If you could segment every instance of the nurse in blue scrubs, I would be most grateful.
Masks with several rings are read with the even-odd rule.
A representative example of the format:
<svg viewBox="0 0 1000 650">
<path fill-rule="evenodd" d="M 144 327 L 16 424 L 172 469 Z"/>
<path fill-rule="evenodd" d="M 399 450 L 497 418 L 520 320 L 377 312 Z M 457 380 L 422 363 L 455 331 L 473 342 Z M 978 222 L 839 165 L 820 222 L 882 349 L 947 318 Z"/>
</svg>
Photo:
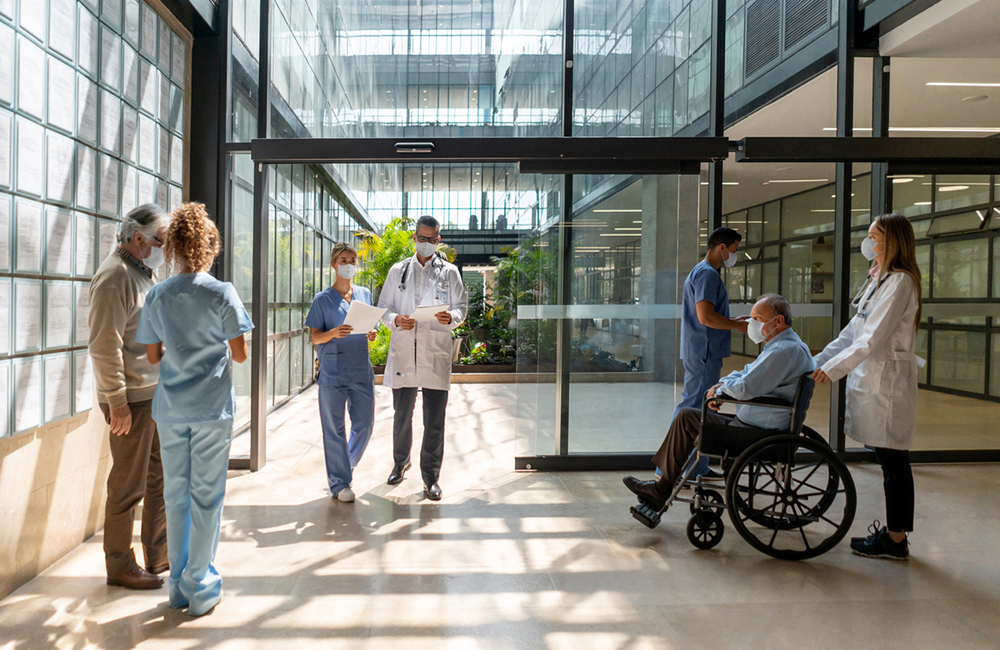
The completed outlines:
<svg viewBox="0 0 1000 650">
<path fill-rule="evenodd" d="M 248 355 L 244 335 L 254 327 L 233 285 L 216 279 L 208 272 L 220 250 L 219 232 L 200 203 L 186 203 L 176 209 L 166 236 L 165 258 L 176 274 L 149 290 L 136 333 L 136 341 L 145 345 L 150 363 L 160 364 L 160 380 L 153 397 L 152 416 L 157 424 L 163 469 L 169 569 L 169 606 L 176 609 L 187 608 L 192 617 L 209 613 L 222 599 L 222 579 L 214 565 L 219 536 L 236 405 L 230 362 L 244 363 Z"/>
<path fill-rule="evenodd" d="M 320 369 L 318 384 L 320 410 L 328 483 L 332 496 L 342 503 L 354 502 L 355 495 L 351 486 L 353 470 L 359 462 L 370 440 L 374 423 L 374 374 L 369 357 L 368 342 L 375 340 L 376 330 L 355 334 L 352 328 L 343 324 L 351 303 L 356 300 L 372 306 L 372 294 L 367 288 L 354 286 L 352 280 L 358 269 L 357 251 L 350 245 L 341 241 L 333 247 L 331 263 L 336 275 L 334 285 L 314 296 L 306 322 L 311 329 L 312 342 L 318 346 Z M 348 437 L 345 420 L 345 411 L 350 414 L 351 428 Z"/>
</svg>

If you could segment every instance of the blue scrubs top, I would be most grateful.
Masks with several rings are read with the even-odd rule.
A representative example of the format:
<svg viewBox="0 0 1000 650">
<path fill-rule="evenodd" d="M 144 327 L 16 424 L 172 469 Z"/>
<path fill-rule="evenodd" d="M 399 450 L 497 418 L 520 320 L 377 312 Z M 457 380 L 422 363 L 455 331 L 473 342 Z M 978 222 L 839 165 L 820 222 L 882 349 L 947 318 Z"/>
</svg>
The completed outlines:
<svg viewBox="0 0 1000 650">
<path fill-rule="evenodd" d="M 369 349 L 366 333 L 355 333 L 339 339 L 334 339 L 318 346 L 320 365 L 320 373 L 318 382 L 319 386 L 346 386 L 360 382 L 373 382 L 374 375 L 369 356 Z M 314 296 L 306 321 L 306 326 L 325 332 L 343 324 L 350 305 L 336 290 L 331 287 Z M 359 301 L 363 304 L 372 305 L 372 294 L 366 287 L 354 286 L 353 290 L 352 301 Z"/>
<path fill-rule="evenodd" d="M 713 304 L 716 312 L 725 317 L 729 318 L 729 306 L 728 293 L 718 271 L 704 261 L 696 265 L 687 278 L 684 285 L 682 304 L 681 343 L 681 359 L 692 359 L 725 358 L 730 356 L 731 348 L 731 331 L 708 328 L 700 323 L 697 316 L 696 303 L 706 300 Z"/>
<path fill-rule="evenodd" d="M 159 385 L 154 394 L 152 413 L 155 422 L 167 424 L 187 424 L 232 419 L 235 414 L 235 397 L 230 365 L 231 354 L 227 342 L 253 329 L 253 324 L 232 284 L 220 281 L 205 272 L 194 274 L 178 274 L 156 285 L 148 292 L 136 334 L 136 341 L 143 344 L 164 343 L 165 353 L 161 362 Z"/>
</svg>

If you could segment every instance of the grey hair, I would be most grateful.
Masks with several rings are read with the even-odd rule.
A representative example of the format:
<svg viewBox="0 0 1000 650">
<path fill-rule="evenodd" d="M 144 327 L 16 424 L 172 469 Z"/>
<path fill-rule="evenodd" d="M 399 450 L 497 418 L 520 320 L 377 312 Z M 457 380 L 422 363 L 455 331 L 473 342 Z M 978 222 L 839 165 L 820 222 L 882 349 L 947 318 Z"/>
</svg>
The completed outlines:
<svg viewBox="0 0 1000 650">
<path fill-rule="evenodd" d="M 430 215 L 421 215 L 416 222 L 415 230 L 422 226 L 435 229 L 436 233 L 440 231 L 441 225 L 439 221 Z"/>
<path fill-rule="evenodd" d="M 774 317 L 780 315 L 784 317 L 784 325 L 790 327 L 792 324 L 791 308 L 789 302 L 781 295 L 774 293 L 760 295 L 757 302 L 761 303 L 770 308 Z"/>
<path fill-rule="evenodd" d="M 134 208 L 126 215 L 121 224 L 118 237 L 119 242 L 130 243 L 135 233 L 139 232 L 148 238 L 152 238 L 160 230 L 169 226 L 170 218 L 159 205 L 152 203 L 147 203 Z"/>
</svg>

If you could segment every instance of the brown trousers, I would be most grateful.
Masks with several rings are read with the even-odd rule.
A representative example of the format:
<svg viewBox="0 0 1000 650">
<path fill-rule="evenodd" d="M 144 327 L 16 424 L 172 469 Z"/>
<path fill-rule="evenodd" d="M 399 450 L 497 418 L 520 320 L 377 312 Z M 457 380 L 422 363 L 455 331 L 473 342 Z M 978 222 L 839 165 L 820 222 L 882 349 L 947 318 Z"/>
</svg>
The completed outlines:
<svg viewBox="0 0 1000 650">
<path fill-rule="evenodd" d="M 163 492 L 163 477 L 157 429 L 151 414 L 152 400 L 130 404 L 132 423 L 129 433 L 121 436 L 110 434 L 110 447 L 112 458 L 112 467 L 108 478 L 104 536 L 107 576 L 118 577 L 138 566 L 132 546 L 133 531 L 136 507 L 142 501 L 141 539 L 146 568 L 164 565 L 168 562 L 167 549 L 166 520 Z M 108 404 L 99 404 L 106 421 L 110 424 L 110 412 Z"/>
<path fill-rule="evenodd" d="M 701 431 L 701 409 L 691 408 L 684 408 L 679 411 L 670 428 L 665 439 L 653 459 L 654 464 L 660 469 L 663 477 L 671 486 L 675 484 L 689 456 L 696 446 L 697 438 Z M 713 411 L 708 411 L 706 418 L 708 422 L 716 424 L 729 424 L 733 426 L 747 426 L 733 416 L 722 415 Z"/>
</svg>

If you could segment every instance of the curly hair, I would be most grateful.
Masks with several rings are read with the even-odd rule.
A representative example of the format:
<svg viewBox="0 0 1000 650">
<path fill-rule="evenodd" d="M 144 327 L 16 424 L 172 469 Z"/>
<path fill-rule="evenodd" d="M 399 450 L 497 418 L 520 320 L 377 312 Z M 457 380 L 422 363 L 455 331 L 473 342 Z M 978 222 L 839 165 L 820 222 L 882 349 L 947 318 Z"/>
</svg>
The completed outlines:
<svg viewBox="0 0 1000 650">
<path fill-rule="evenodd" d="M 183 204 L 174 210 L 164 247 L 164 254 L 168 265 L 175 269 L 175 272 L 183 270 L 193 272 L 207 269 L 218 255 L 221 249 L 221 239 L 215 223 L 210 220 L 203 203 L 188 202 Z"/>
</svg>

